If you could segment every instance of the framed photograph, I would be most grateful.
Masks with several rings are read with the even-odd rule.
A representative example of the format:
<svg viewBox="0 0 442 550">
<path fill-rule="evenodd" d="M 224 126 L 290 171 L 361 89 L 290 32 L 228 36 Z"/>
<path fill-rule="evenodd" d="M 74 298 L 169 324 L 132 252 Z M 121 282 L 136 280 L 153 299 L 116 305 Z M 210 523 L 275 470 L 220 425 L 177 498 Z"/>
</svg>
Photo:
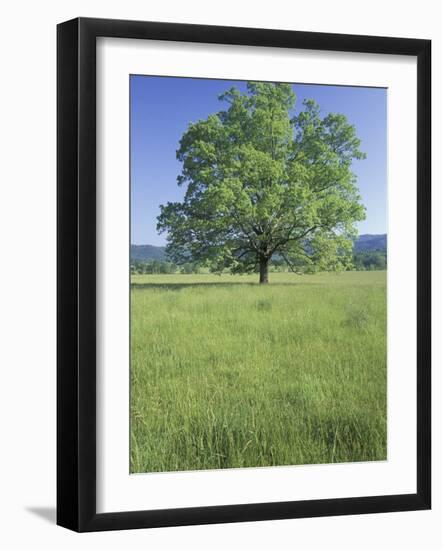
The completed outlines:
<svg viewBox="0 0 442 550">
<path fill-rule="evenodd" d="M 430 391 L 430 40 L 80 18 L 58 25 L 58 426 L 57 523 L 76 532 L 430 509 L 431 504 Z"/>
</svg>

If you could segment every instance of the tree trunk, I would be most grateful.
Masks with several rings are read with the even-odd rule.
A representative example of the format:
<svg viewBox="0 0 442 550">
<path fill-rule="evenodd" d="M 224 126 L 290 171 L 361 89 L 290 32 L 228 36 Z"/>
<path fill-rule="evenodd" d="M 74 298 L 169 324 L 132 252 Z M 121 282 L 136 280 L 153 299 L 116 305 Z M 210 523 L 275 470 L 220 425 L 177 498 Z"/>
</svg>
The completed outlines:
<svg viewBox="0 0 442 550">
<path fill-rule="evenodd" d="M 262 284 L 266 284 L 269 282 L 268 277 L 268 267 L 269 259 L 265 257 L 261 257 L 260 260 L 260 276 L 259 283 Z"/>
</svg>

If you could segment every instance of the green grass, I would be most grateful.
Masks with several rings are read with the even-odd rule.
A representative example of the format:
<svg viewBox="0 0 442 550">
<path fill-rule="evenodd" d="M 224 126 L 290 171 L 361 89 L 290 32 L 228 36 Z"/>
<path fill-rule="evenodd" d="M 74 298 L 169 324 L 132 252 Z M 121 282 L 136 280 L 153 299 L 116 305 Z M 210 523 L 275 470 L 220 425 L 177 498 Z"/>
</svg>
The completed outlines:
<svg viewBox="0 0 442 550">
<path fill-rule="evenodd" d="M 269 285 L 257 285 L 257 276 L 175 275 L 140 275 L 132 277 L 131 306 L 131 472 L 149 472 L 382 460 L 386 460 L 386 272 L 348 272 L 341 274 L 324 274 L 301 276 L 285 273 L 271 273 Z"/>
</svg>

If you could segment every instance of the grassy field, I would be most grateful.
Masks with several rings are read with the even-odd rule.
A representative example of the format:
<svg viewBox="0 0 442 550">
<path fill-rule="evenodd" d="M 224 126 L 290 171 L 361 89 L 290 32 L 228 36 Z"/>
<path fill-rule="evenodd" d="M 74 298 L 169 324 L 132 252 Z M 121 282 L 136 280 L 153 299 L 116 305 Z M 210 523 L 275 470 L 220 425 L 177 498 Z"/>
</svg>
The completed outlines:
<svg viewBox="0 0 442 550">
<path fill-rule="evenodd" d="M 342 274 L 296 275 L 285 273 L 270 273 L 270 285 L 257 285 L 257 276 L 175 275 L 136 275 L 132 277 L 131 306 L 131 472 L 148 472 L 381 460 L 386 459 L 386 272 L 348 272 Z"/>
</svg>

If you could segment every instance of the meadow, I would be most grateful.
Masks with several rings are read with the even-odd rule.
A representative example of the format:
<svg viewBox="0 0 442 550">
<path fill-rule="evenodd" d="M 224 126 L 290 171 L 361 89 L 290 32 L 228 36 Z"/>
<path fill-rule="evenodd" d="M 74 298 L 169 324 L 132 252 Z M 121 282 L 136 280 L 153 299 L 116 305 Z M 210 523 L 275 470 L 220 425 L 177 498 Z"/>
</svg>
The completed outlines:
<svg viewBox="0 0 442 550">
<path fill-rule="evenodd" d="M 131 472 L 152 472 L 385 460 L 387 455 L 386 272 L 374 271 L 299 276 L 289 273 L 271 273 L 269 285 L 257 285 L 257 276 L 209 275 L 133 275 L 131 286 Z"/>
</svg>

